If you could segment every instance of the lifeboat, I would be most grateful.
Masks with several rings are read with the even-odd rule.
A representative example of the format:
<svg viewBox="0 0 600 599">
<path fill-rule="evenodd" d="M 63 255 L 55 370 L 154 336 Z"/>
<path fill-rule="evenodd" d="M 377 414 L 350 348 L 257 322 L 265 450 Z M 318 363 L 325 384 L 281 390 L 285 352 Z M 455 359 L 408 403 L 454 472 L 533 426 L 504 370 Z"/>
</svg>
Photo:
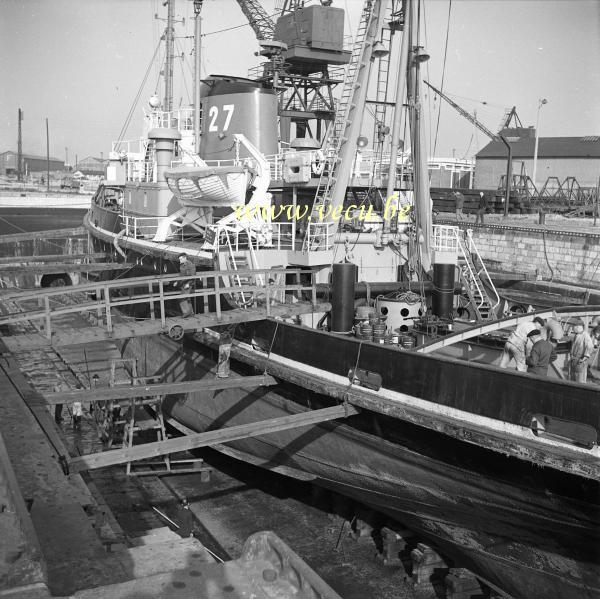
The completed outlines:
<svg viewBox="0 0 600 599">
<path fill-rule="evenodd" d="M 195 166 L 184 165 L 167 170 L 165 176 L 168 186 L 181 205 L 187 207 L 227 206 L 245 203 L 246 193 L 256 176 L 256 170 L 247 164 L 242 165 L 212 166 L 207 165 Z"/>
</svg>

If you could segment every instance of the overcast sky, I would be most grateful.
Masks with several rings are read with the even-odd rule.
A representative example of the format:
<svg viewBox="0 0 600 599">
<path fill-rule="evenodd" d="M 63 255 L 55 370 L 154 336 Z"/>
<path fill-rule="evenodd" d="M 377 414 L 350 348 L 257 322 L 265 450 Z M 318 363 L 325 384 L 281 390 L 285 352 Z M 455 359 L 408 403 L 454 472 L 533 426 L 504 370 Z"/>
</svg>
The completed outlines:
<svg viewBox="0 0 600 599">
<path fill-rule="evenodd" d="M 158 0 L 0 0 L 0 115 L 0 152 L 17 147 L 17 109 L 23 108 L 23 150 L 29 153 L 46 154 L 45 118 L 49 118 L 51 154 L 62 159 L 68 151 L 70 163 L 77 157 L 108 155 L 111 142 L 118 138 L 165 25 L 153 15 L 166 16 L 166 10 Z M 524 125 L 535 125 L 539 98 L 547 98 L 540 115 L 541 136 L 600 135 L 600 2 L 596 0 L 452 0 L 448 30 L 449 0 L 425 0 L 426 46 L 430 56 L 426 76 L 438 88 L 441 82 L 447 30 L 449 35 L 443 89 L 469 112 L 476 110 L 479 119 L 495 132 L 506 110 L 514 105 Z M 254 53 L 259 47 L 235 0 L 205 0 L 203 11 L 203 75 L 214 73 L 246 76 L 248 68 L 259 64 Z M 489 140 L 446 104 L 442 108 L 436 156 L 471 156 Z M 191 100 L 192 41 L 185 38 L 193 33 L 192 0 L 176 0 L 176 14 L 187 22 L 178 26 L 176 51 L 185 57 L 176 61 L 176 104 L 187 105 Z M 125 137 L 132 140 L 141 134 L 141 106 L 156 89 L 160 68 L 153 66 Z M 348 9 L 346 27 L 356 28 L 363 0 L 334 0 L 334 6 Z M 275 0 L 262 0 L 266 10 L 273 14 Z M 437 103 L 431 100 L 433 131 L 435 131 Z M 240 27 L 217 34 L 220 29 Z"/>
</svg>

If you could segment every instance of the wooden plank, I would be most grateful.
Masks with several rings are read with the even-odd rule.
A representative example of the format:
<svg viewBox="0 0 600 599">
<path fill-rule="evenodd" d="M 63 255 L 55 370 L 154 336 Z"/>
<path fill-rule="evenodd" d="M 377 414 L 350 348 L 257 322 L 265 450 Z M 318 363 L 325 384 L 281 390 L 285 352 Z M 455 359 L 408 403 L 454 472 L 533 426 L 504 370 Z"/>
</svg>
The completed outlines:
<svg viewBox="0 0 600 599">
<path fill-rule="evenodd" d="M 54 265 L 50 264 L 40 265 L 30 265 L 32 264 L 17 266 L 12 265 L 6 266 L 0 265 L 0 272 L 7 274 L 12 274 L 16 273 L 23 274 L 60 274 L 66 272 L 96 272 L 116 270 L 124 270 L 133 268 L 136 264 L 128 263 L 100 263 L 78 264 L 71 264 L 63 263 Z M 67 293 L 66 289 L 63 293 Z"/>
<path fill-rule="evenodd" d="M 159 456 L 232 441 L 245 438 L 260 436 L 267 434 L 304 426 L 308 426 L 335 419 L 348 417 L 358 413 L 357 409 L 348 405 L 335 406 L 283 417 L 225 428 L 168 440 L 117 450 L 85 455 L 71 461 L 71 468 L 75 471 L 80 471 L 100 468 Z"/>
<path fill-rule="evenodd" d="M 159 320 L 114 324 L 110 332 L 104 328 L 96 327 L 87 329 L 74 328 L 61 330 L 52 334 L 51 340 L 41 335 L 16 335 L 2 338 L 6 346 L 11 352 L 22 351 L 49 346 L 56 347 L 86 344 L 92 342 L 108 339 L 114 340 L 165 333 L 175 326 L 181 327 L 184 332 L 195 332 L 204 328 L 227 324 L 263 320 L 268 317 L 264 306 L 259 308 L 237 309 L 222 312 L 220 320 L 216 313 L 198 314 L 189 318 L 178 317 L 165 319 L 166 327 Z M 320 303 L 315 306 L 306 302 L 300 302 L 293 304 L 284 304 L 270 307 L 271 315 L 286 318 L 290 318 L 295 315 L 316 312 L 325 312 L 331 309 L 331 303 Z"/>
<path fill-rule="evenodd" d="M 19 256 L 10 256 L 0 257 L 0 264 L 7 264 L 29 262 L 36 262 L 40 263 L 51 262 L 57 262 L 67 260 L 90 259 L 97 259 L 106 258 L 106 252 L 98 252 L 94 253 L 74 254 L 33 255 Z"/>
<path fill-rule="evenodd" d="M 14 234 L 0 235 L 0 244 L 39 239 L 46 239 L 65 238 L 79 236 L 87 236 L 88 232 L 82 225 L 81 227 L 49 230 L 38 231 Z"/>
<path fill-rule="evenodd" d="M 89 389 L 82 391 L 71 391 L 45 394 L 44 397 L 48 405 L 67 404 L 75 401 L 86 402 L 94 401 L 101 402 L 117 399 L 122 399 L 193 392 L 194 391 L 211 391 L 232 388 L 243 388 L 276 385 L 277 381 L 272 376 L 264 375 L 239 377 L 203 379 L 192 381 L 175 382 L 121 387 L 112 387 Z"/>
</svg>

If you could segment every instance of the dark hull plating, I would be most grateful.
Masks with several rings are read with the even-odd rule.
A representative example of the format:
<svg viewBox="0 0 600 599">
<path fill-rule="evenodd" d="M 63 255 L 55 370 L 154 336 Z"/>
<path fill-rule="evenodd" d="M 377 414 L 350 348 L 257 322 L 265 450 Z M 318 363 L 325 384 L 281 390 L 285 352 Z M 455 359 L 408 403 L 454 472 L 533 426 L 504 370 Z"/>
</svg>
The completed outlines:
<svg viewBox="0 0 600 599">
<path fill-rule="evenodd" d="M 590 479 L 531 464 L 380 413 L 365 411 L 350 419 L 238 441 L 231 445 L 240 455 L 267 468 L 286 467 L 288 471 L 311 475 L 317 484 L 335 490 L 391 516 L 435 544 L 444 553 L 518 599 L 541 597 L 555 599 L 597 597 L 600 592 L 598 483 Z M 522 419 L 543 400 L 522 376 L 520 397 L 529 394 L 532 406 L 508 402 L 507 385 L 477 377 L 479 370 L 469 371 L 470 383 L 464 379 L 459 361 L 404 354 L 377 351 L 377 346 L 362 344 L 361 367 L 371 364 L 384 374 L 384 385 L 420 386 L 421 398 L 436 392 L 440 402 L 462 401 L 473 405 L 475 412 L 500 411 L 508 421 Z M 276 387 L 252 392 L 236 389 L 169 400 L 167 412 L 186 427 L 199 431 L 263 420 L 330 405 L 336 400 L 284 382 Z M 213 351 L 191 340 L 185 350 L 165 338 L 158 340 L 131 340 L 127 349 L 145 362 L 147 372 L 162 372 L 167 379 L 199 378 L 214 368 Z M 333 337 L 334 346 L 329 346 L 322 334 L 309 331 L 299 336 L 297 327 L 280 326 L 273 350 L 279 351 L 339 374 L 357 361 L 352 345 Z M 246 329 L 245 335 L 272 341 L 273 323 L 261 323 Z M 598 413 L 573 398 L 561 412 L 582 411 L 592 420 Z M 249 366 L 234 362 L 235 371 L 246 374 Z M 596 398 L 581 396 L 581 401 L 597 402 Z M 460 394 L 447 390 L 463 385 Z M 473 385 L 481 389 L 472 398 Z M 409 355 L 414 364 L 403 362 Z M 539 386 L 539 379 L 530 379 Z"/>
</svg>

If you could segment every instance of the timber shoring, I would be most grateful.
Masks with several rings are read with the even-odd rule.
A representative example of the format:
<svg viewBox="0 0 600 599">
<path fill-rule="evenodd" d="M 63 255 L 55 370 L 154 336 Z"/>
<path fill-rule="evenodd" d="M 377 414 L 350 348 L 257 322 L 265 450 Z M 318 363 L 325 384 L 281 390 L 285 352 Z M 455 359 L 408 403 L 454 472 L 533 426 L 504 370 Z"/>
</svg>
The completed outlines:
<svg viewBox="0 0 600 599">
<path fill-rule="evenodd" d="M 351 406 L 341 404 L 327 408 L 319 409 L 303 413 L 220 429 L 128 448 L 85 455 L 72 460 L 70 466 L 73 471 L 80 471 L 111 466 L 128 462 L 152 458 L 163 455 L 217 444 L 226 443 L 245 438 L 260 436 L 267 434 L 304 426 L 308 426 L 331 420 L 352 416 L 358 413 L 358 409 Z"/>
<path fill-rule="evenodd" d="M 277 380 L 268 375 L 258 375 L 254 376 L 206 379 L 189 381 L 162 383 L 145 385 L 119 386 L 89 389 L 78 391 L 57 392 L 45 394 L 44 398 L 49 405 L 68 404 L 76 401 L 81 402 L 102 402 L 120 399 L 126 399 L 185 393 L 197 391 L 212 391 L 230 388 L 252 388 L 262 386 L 269 386 L 277 384 Z"/>
</svg>

